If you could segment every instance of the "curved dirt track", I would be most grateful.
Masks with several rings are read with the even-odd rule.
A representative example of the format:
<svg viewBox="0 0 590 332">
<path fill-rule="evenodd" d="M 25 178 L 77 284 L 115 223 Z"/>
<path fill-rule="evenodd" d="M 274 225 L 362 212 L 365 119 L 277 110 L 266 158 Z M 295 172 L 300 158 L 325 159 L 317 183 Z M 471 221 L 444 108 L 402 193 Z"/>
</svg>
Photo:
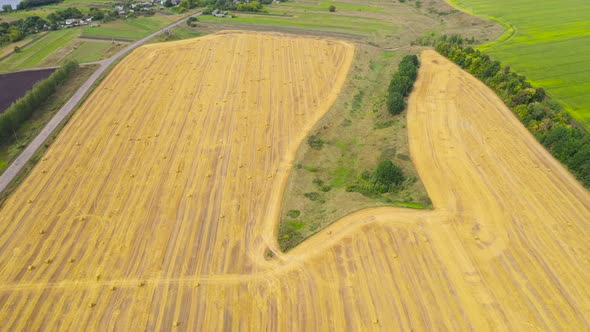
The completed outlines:
<svg viewBox="0 0 590 332">
<path fill-rule="evenodd" d="M 353 55 L 353 46 L 340 42 L 272 34 L 228 33 L 181 42 L 141 47 L 121 63 L 79 110 L 28 178 L 0 212 L 0 325 L 9 330 L 223 330 L 530 330 L 588 330 L 590 317 L 589 194 L 541 148 L 490 90 L 434 52 L 423 52 L 421 71 L 409 104 L 408 118 L 412 156 L 436 208 L 432 211 L 385 208 L 365 210 L 349 215 L 285 254 L 278 252 L 275 232 L 282 193 L 296 148 L 316 120 L 328 109 L 343 83 Z M 267 248 L 275 252 L 275 259 L 264 259 Z"/>
</svg>

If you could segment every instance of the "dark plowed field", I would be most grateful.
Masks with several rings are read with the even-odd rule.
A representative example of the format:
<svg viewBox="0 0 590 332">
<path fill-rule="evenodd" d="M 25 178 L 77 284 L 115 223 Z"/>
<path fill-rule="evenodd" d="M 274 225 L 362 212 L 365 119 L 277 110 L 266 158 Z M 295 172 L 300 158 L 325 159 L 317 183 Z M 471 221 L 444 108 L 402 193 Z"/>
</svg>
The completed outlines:
<svg viewBox="0 0 590 332">
<path fill-rule="evenodd" d="M 2 113 L 15 101 L 26 94 L 26 92 L 32 88 L 34 84 L 50 76 L 56 69 L 42 69 L 44 70 L 26 71 L 3 74 L 0 74 L 0 113 Z"/>
</svg>

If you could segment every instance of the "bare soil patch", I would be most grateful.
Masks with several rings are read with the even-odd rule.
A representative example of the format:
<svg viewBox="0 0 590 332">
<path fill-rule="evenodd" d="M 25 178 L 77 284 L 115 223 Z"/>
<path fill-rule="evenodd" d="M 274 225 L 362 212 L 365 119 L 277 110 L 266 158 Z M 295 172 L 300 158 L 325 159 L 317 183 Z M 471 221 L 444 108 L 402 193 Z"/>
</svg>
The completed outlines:
<svg viewBox="0 0 590 332">
<path fill-rule="evenodd" d="M 0 98 L 0 113 L 3 113 L 12 103 L 26 94 L 26 92 L 32 88 L 34 84 L 48 77 L 57 69 L 52 68 L 50 69 L 22 71 L 12 73 L 0 74 Z"/>
</svg>

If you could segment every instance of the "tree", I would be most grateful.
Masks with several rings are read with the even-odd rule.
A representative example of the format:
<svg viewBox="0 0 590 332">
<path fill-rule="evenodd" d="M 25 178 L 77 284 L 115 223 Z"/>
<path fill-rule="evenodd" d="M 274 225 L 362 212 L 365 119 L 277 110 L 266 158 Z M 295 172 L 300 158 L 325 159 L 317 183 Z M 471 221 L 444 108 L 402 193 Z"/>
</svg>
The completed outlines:
<svg viewBox="0 0 590 332">
<path fill-rule="evenodd" d="M 511 102 L 511 106 L 516 106 L 521 104 L 526 105 L 528 105 L 533 99 L 533 97 L 536 91 L 534 89 L 530 88 L 525 88 L 527 89 L 522 89 L 516 93 L 513 97 Z"/>
<path fill-rule="evenodd" d="M 98 20 L 103 20 L 105 15 L 103 11 L 97 8 L 90 8 L 89 16 L 91 16 L 93 20 L 97 21 Z M 48 17 L 49 19 L 49 16 Z"/>
<path fill-rule="evenodd" d="M 541 102 L 545 99 L 546 95 L 545 89 L 541 87 L 541 88 L 536 89 L 535 93 L 533 97 L 534 100 L 540 102 Z"/>
<path fill-rule="evenodd" d="M 387 108 L 390 114 L 395 115 L 396 115 L 402 112 L 405 108 L 405 102 L 401 93 L 397 92 L 392 92 L 388 95 L 387 104 Z"/>
<path fill-rule="evenodd" d="M 12 6 L 7 4 L 8 5 L 3 5 L 2 8 L 3 11 L 7 13 L 12 12 L 13 9 Z"/>
<path fill-rule="evenodd" d="M 417 77 L 417 68 L 412 62 L 408 61 L 403 62 L 403 61 L 399 63 L 398 71 L 401 75 L 409 77 L 411 81 L 415 81 Z"/>
<path fill-rule="evenodd" d="M 373 180 L 376 185 L 380 185 L 386 188 L 386 192 L 392 191 L 396 187 L 402 184 L 405 179 L 402 169 L 389 160 L 385 159 L 380 162 L 377 167 L 373 175 Z"/>
<path fill-rule="evenodd" d="M 336 7 L 334 5 L 330 5 L 329 8 L 329 12 L 334 12 L 336 11 Z"/>
<path fill-rule="evenodd" d="M 187 21 L 186 22 L 187 25 L 191 27 L 193 27 L 197 26 L 198 19 L 195 17 L 191 17 L 193 16 L 189 17 Z"/>
<path fill-rule="evenodd" d="M 252 1 L 248 3 L 240 3 L 237 5 L 237 9 L 238 11 L 253 12 L 258 12 L 261 8 L 262 10 L 262 5 L 257 1 Z"/>
</svg>

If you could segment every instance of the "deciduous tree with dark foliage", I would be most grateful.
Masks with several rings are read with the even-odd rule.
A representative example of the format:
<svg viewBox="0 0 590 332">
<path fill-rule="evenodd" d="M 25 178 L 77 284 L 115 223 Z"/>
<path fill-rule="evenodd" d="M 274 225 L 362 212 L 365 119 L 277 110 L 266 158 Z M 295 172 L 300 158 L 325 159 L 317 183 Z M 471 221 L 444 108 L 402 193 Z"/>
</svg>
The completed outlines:
<svg viewBox="0 0 590 332">
<path fill-rule="evenodd" d="M 388 90 L 387 102 L 386 103 L 388 111 L 393 115 L 399 114 L 405 109 L 406 105 L 404 98 L 409 95 L 413 87 L 413 85 L 416 79 L 419 65 L 419 58 L 415 55 L 408 55 L 403 58 L 398 66 L 398 70 L 394 75 L 390 83 Z"/>
</svg>

